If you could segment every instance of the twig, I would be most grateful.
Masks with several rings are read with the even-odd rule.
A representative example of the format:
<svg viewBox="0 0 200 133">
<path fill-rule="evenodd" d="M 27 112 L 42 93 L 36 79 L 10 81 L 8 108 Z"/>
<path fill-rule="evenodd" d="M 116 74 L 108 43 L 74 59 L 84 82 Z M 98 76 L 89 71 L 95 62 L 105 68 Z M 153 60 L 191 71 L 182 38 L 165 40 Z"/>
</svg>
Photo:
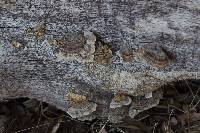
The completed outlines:
<svg viewBox="0 0 200 133">
<path fill-rule="evenodd" d="M 42 102 L 40 102 L 39 109 L 39 118 L 36 126 L 38 126 L 40 124 L 41 118 L 41 116 L 42 112 L 41 114 L 42 110 Z M 33 131 L 36 132 L 36 129 Z"/>
<path fill-rule="evenodd" d="M 195 95 L 190 104 L 190 107 L 192 105 L 196 97 L 197 96 L 200 89 L 200 87 L 199 87 Z"/>
<path fill-rule="evenodd" d="M 19 133 L 33 129 L 37 128 L 48 125 L 51 123 L 46 123 L 36 126 L 24 129 L 14 132 L 15 133 Z"/>
<path fill-rule="evenodd" d="M 186 83 L 186 84 L 190 91 L 194 98 L 194 94 L 192 90 L 187 81 L 187 80 L 184 79 L 184 80 Z"/>
<path fill-rule="evenodd" d="M 62 119 L 59 119 L 55 125 L 53 127 L 51 133 L 56 133 L 59 128 L 62 121 Z"/>
<path fill-rule="evenodd" d="M 158 122 L 156 122 L 153 127 L 153 133 L 155 133 L 155 130 L 158 124 Z"/>
</svg>

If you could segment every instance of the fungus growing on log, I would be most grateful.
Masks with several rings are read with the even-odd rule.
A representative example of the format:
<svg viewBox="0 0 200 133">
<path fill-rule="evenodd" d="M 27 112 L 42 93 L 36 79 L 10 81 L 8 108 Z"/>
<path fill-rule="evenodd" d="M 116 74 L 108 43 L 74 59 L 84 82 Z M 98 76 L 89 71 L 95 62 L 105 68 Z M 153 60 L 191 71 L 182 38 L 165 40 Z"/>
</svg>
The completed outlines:
<svg viewBox="0 0 200 133">
<path fill-rule="evenodd" d="M 80 54 L 80 53 L 84 48 L 85 43 L 86 45 L 86 40 L 83 34 L 81 33 L 66 33 L 63 39 L 57 40 L 58 42 L 59 47 L 60 45 L 61 51 L 61 52 L 65 54 L 65 55 L 74 54 Z"/>
<path fill-rule="evenodd" d="M 159 104 L 159 102 L 162 97 L 162 92 L 161 90 L 157 90 L 157 91 L 150 93 L 148 93 L 149 97 L 143 96 L 136 97 L 132 99 L 132 103 L 129 109 L 129 115 L 132 119 L 133 118 L 138 114 L 141 112 L 151 108 Z"/>
<path fill-rule="evenodd" d="M 127 105 L 131 104 L 132 100 L 130 97 L 125 95 L 126 94 L 121 93 L 117 93 L 112 100 L 110 104 L 110 108 L 119 108 L 123 106 L 123 105 L 127 106 Z"/>
<path fill-rule="evenodd" d="M 101 43 L 103 42 L 98 41 L 97 44 L 98 45 L 95 52 L 94 59 L 97 63 L 101 64 L 105 64 L 103 65 L 108 64 L 109 64 L 112 57 L 112 52 L 110 48 L 109 49 L 108 45 Z"/>
<path fill-rule="evenodd" d="M 123 51 L 121 55 L 122 57 L 124 62 L 132 62 L 134 57 L 133 53 L 134 52 L 130 49 Z"/>
<path fill-rule="evenodd" d="M 157 44 L 147 44 L 149 45 L 145 45 L 143 48 L 142 47 L 139 51 L 140 54 L 143 59 L 144 59 L 153 66 L 160 68 L 165 67 L 171 64 L 175 61 L 175 59 L 174 55 L 161 46 Z"/>
<path fill-rule="evenodd" d="M 121 90 L 132 96 L 133 108 L 139 110 L 145 108 L 135 108 L 141 101 L 135 101 L 134 97 L 142 95 L 147 101 L 153 98 L 144 94 L 157 90 L 162 85 L 176 80 L 191 79 L 200 79 L 200 75 L 199 70 L 200 66 L 199 55 L 200 34 L 199 29 L 199 20 L 197 0 L 190 0 L 190 4 L 186 4 L 181 0 L 176 2 L 176 6 L 172 6 L 175 2 L 158 0 L 158 2 L 148 0 L 148 4 L 141 4 L 146 2 L 145 0 L 125 1 L 119 1 L 113 0 L 97 2 L 91 1 L 78 1 L 54 0 L 50 1 L 40 0 L 35 1 L 25 0 L 16 0 L 15 8 L 13 11 L 3 7 L 5 3 L 10 3 L 11 0 L 0 0 L 0 8 L 1 12 L 0 17 L 0 61 L 1 65 L 0 70 L 0 99 L 5 99 L 23 97 L 35 98 L 53 105 L 62 110 L 70 112 L 70 108 L 76 108 L 73 105 L 69 106 L 63 98 L 71 88 L 75 88 L 74 91 L 81 95 L 88 94 L 91 101 L 98 103 L 98 108 L 101 104 L 105 105 L 105 109 L 100 109 L 93 114 L 99 117 L 107 117 L 110 109 L 111 94 L 105 96 L 104 93 L 118 92 Z M 134 61 L 130 63 L 125 62 L 130 59 L 128 54 L 124 53 L 124 60 L 120 52 L 133 48 Z M 10 41 L 14 39 L 20 40 L 26 49 L 21 50 L 13 47 Z M 139 59 L 134 51 L 141 47 Z M 95 108 L 96 104 L 88 101 L 86 97 L 86 102 L 95 106 L 88 108 Z M 38 28 L 42 24 L 46 29 L 46 35 L 43 28 Z M 177 63 L 172 64 L 176 57 Z M 101 40 L 103 40 L 110 43 L 107 44 Z M 84 33 L 86 30 L 93 31 Z M 144 45 L 147 41 L 150 44 Z M 172 53 L 176 55 L 174 59 Z M 127 105 L 116 109 L 121 109 Z M 149 10 L 152 6 L 153 10 Z M 96 31 L 100 36 L 96 35 Z M 159 67 L 167 67 L 163 69 Z M 27 28 L 27 33 L 24 32 Z M 72 46 L 65 46 L 70 44 Z"/>
<path fill-rule="evenodd" d="M 46 29 L 44 25 L 39 25 L 41 26 L 37 26 L 35 30 L 34 35 L 39 38 L 43 37 L 46 33 Z"/>
<path fill-rule="evenodd" d="M 63 55 L 66 60 L 77 60 L 81 62 L 92 62 L 94 57 L 95 47 L 96 38 L 94 34 L 92 32 L 88 32 L 86 31 L 83 33 L 68 33 L 61 39 L 57 39 L 49 40 L 49 44 L 53 46 L 57 45 L 59 47 L 60 51 L 60 52 L 58 55 L 60 54 Z"/>
<path fill-rule="evenodd" d="M 81 95 L 73 93 L 69 93 L 67 97 L 68 97 L 69 103 L 70 106 L 72 106 L 68 108 L 67 113 L 73 118 L 77 118 L 89 115 L 90 114 L 95 111 L 96 111 L 97 104 L 89 101 L 87 100 L 86 96 Z"/>
<path fill-rule="evenodd" d="M 117 123 L 122 122 L 122 119 L 126 117 L 124 116 L 127 116 L 127 113 L 128 107 L 123 107 L 119 108 L 111 109 L 109 112 L 109 116 L 108 117 L 109 121 L 113 123 Z"/>
</svg>

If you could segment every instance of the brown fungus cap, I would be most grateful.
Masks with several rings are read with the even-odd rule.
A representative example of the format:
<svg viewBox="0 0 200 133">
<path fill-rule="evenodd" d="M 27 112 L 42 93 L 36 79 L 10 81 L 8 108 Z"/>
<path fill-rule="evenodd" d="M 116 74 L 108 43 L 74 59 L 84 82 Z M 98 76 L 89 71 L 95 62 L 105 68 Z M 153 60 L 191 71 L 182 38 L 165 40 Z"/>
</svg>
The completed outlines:
<svg viewBox="0 0 200 133">
<path fill-rule="evenodd" d="M 119 108 L 123 106 L 123 105 L 127 106 L 127 105 L 131 104 L 132 100 L 129 96 L 127 96 L 122 93 L 119 93 L 115 94 L 115 95 L 110 104 L 110 108 Z"/>
<path fill-rule="evenodd" d="M 73 118 L 77 118 L 89 115 L 90 114 L 95 111 L 96 111 L 97 104 L 89 101 L 87 100 L 86 96 L 81 95 L 73 93 L 69 93 L 67 97 L 69 101 L 69 103 L 71 107 L 69 108 L 68 109 L 67 113 Z"/>
</svg>

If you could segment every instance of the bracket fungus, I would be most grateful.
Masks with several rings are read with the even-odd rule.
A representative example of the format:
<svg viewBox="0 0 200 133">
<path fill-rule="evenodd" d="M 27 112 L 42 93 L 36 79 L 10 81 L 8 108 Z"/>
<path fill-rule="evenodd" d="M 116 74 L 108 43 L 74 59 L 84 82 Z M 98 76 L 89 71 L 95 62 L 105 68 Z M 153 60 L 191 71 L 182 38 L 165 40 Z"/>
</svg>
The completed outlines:
<svg viewBox="0 0 200 133">
<path fill-rule="evenodd" d="M 132 62 L 134 57 L 133 53 L 134 52 L 130 49 L 123 51 L 121 55 L 122 58 L 124 62 Z"/>
<path fill-rule="evenodd" d="M 71 107 L 69 107 L 67 113 L 73 118 L 79 118 L 81 117 L 90 115 L 92 112 L 96 111 L 97 104 L 89 101 L 87 100 L 86 96 L 81 95 L 73 93 L 69 93 L 68 96 L 69 103 Z"/>
<path fill-rule="evenodd" d="M 126 117 L 124 116 L 127 116 L 127 113 L 128 107 L 121 107 L 123 108 L 119 108 L 111 109 L 109 112 L 108 120 L 113 123 L 117 123 L 122 122 L 122 119 Z"/>
<path fill-rule="evenodd" d="M 37 26 L 35 30 L 34 35 L 39 38 L 43 37 L 46 33 L 46 27 L 43 25 L 39 25 L 41 26 Z"/>
<path fill-rule="evenodd" d="M 160 90 L 158 90 L 154 92 L 147 93 L 147 95 L 140 97 L 142 96 L 132 99 L 132 103 L 129 109 L 129 115 L 132 119 L 133 118 L 138 114 L 141 112 L 142 112 L 151 108 L 154 107 L 159 104 L 160 99 L 162 98 L 163 92 Z"/>
<path fill-rule="evenodd" d="M 131 118 L 135 118 L 135 116 L 139 114 L 141 112 L 148 109 L 149 108 L 146 108 L 142 110 L 135 109 L 132 105 L 129 109 L 129 115 Z"/>
<path fill-rule="evenodd" d="M 110 61 L 113 55 L 111 54 L 113 54 L 111 50 L 108 46 L 109 45 L 103 44 L 103 42 L 98 41 L 97 43 L 97 47 L 95 52 L 94 59 L 97 63 L 105 65 L 106 64 L 110 63 Z"/>
<path fill-rule="evenodd" d="M 126 106 L 131 104 L 132 100 L 130 97 L 125 95 L 126 94 L 121 93 L 117 93 L 117 95 L 116 93 L 110 104 L 110 108 L 119 108 L 123 106 L 124 104 Z"/>
<path fill-rule="evenodd" d="M 91 32 L 86 31 L 82 34 L 83 33 L 69 33 L 65 35 L 62 39 L 59 39 L 49 40 L 50 45 L 56 45 L 59 47 L 60 51 L 58 55 L 62 55 L 64 56 L 66 60 L 76 60 L 82 62 L 93 62 L 95 49 L 96 36 Z"/>
<path fill-rule="evenodd" d="M 140 54 L 143 59 L 144 59 L 153 66 L 160 68 L 166 67 L 167 66 L 171 64 L 175 61 L 175 58 L 173 54 L 168 51 L 163 47 L 157 44 L 147 44 L 149 45 L 145 45 L 143 48 L 142 47 L 139 51 Z"/>
</svg>

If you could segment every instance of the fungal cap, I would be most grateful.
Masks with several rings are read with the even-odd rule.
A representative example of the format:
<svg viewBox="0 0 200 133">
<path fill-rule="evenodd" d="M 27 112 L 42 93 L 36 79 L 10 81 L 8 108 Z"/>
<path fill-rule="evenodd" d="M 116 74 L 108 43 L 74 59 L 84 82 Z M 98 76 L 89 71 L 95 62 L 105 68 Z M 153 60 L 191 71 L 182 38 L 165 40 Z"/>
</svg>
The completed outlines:
<svg viewBox="0 0 200 133">
<path fill-rule="evenodd" d="M 112 100 L 110 104 L 110 108 L 119 108 L 123 106 L 123 105 L 127 106 L 127 105 L 131 104 L 132 100 L 129 96 L 125 96 L 124 94 L 118 93 L 120 94 L 116 94 Z"/>
<path fill-rule="evenodd" d="M 80 62 L 93 62 L 95 49 L 96 36 L 91 32 L 84 32 L 83 34 L 81 33 L 67 33 L 63 39 L 55 39 L 49 40 L 49 44 L 53 46 L 55 46 L 57 45 L 60 49 L 59 53 L 57 57 L 61 55 L 63 55 L 62 58 L 57 58 L 59 59 L 63 59 L 67 61 L 71 61 L 76 60 Z"/>
<path fill-rule="evenodd" d="M 92 102 L 91 102 L 86 101 L 78 105 L 70 107 L 67 112 L 72 118 L 77 118 L 89 115 L 90 114 L 95 111 L 96 111 L 97 104 Z"/>
<path fill-rule="evenodd" d="M 89 102 L 86 97 L 86 96 L 73 93 L 69 93 L 67 96 L 69 101 L 69 104 L 71 107 L 70 106 L 67 112 L 72 118 L 76 118 L 86 116 L 90 114 L 95 111 L 96 111 L 97 104 L 92 102 Z"/>
<path fill-rule="evenodd" d="M 81 121 L 86 121 L 86 120 L 90 121 L 94 120 L 97 116 L 95 113 L 91 113 L 91 114 L 84 116 L 76 118 Z"/>
<path fill-rule="evenodd" d="M 152 92 L 145 94 L 145 98 L 151 98 L 152 96 Z"/>
<path fill-rule="evenodd" d="M 135 118 L 135 116 L 139 114 L 141 111 L 142 113 L 142 110 L 138 110 L 130 107 L 129 111 L 129 115 L 131 118 Z"/>
<path fill-rule="evenodd" d="M 36 27 L 36 29 L 34 33 L 35 36 L 41 38 L 39 37 L 43 37 L 46 33 L 46 29 L 44 25 L 39 25 L 41 26 Z"/>
<path fill-rule="evenodd" d="M 70 103 L 70 105 L 73 105 L 71 106 L 78 104 L 84 103 L 86 100 L 87 102 L 87 100 L 86 96 L 73 93 L 69 93 L 67 96 Z"/>
<path fill-rule="evenodd" d="M 104 45 L 100 42 L 99 41 L 99 46 L 98 46 L 96 51 L 95 52 L 94 60 L 98 63 L 101 64 L 108 64 L 109 63 L 111 58 L 112 58 L 112 52 L 110 48 L 106 45 Z"/>
<path fill-rule="evenodd" d="M 173 63 L 175 59 L 174 55 L 173 55 L 162 47 L 155 44 L 151 45 L 147 45 L 140 49 L 139 52 L 141 57 L 143 58 L 153 66 L 160 68 L 165 67 Z"/>
<path fill-rule="evenodd" d="M 139 114 L 139 113 L 154 107 L 158 105 L 160 100 L 161 99 L 157 99 L 153 102 L 151 102 L 147 101 L 146 104 L 148 105 L 140 105 L 144 107 L 137 108 L 139 107 L 137 107 L 132 103 L 129 109 L 129 115 L 132 119 L 133 118 L 138 114 Z"/>
<path fill-rule="evenodd" d="M 133 52 L 132 50 L 125 50 L 127 51 L 123 51 L 121 56 L 122 56 L 124 62 L 132 62 L 134 57 Z"/>
</svg>

